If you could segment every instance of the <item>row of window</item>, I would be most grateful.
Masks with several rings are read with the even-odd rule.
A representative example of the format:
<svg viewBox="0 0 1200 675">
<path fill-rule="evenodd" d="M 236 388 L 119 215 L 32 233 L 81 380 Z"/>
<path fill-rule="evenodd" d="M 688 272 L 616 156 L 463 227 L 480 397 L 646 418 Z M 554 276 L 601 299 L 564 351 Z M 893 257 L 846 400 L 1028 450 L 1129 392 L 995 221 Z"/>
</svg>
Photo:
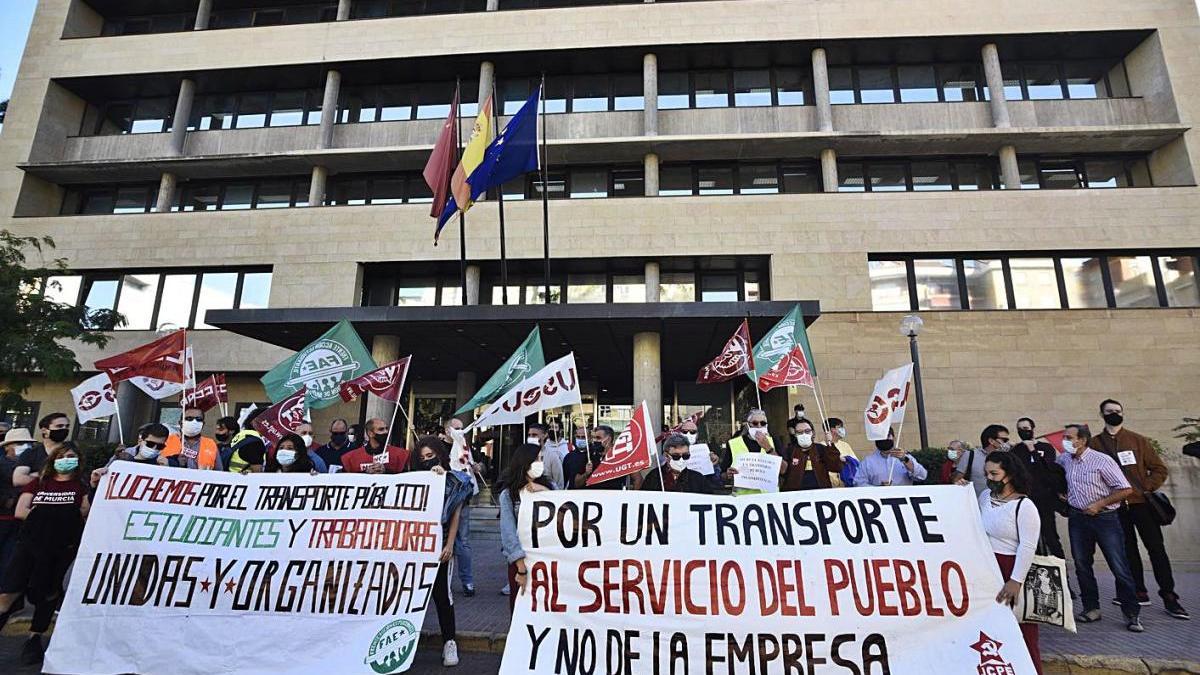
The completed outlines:
<svg viewBox="0 0 1200 675">
<path fill-rule="evenodd" d="M 44 287 L 46 296 L 63 303 L 74 305 L 81 303 L 91 309 L 113 309 L 122 314 L 126 323 L 118 330 L 158 330 L 179 328 L 200 329 L 214 328 L 204 323 L 205 311 L 216 309 L 255 309 L 268 307 L 272 274 L 269 268 L 250 268 L 244 269 L 216 268 L 190 271 L 152 272 L 97 272 L 49 277 Z"/>
<path fill-rule="evenodd" d="M 806 67 L 776 67 L 772 68 L 663 72 L 658 75 L 658 105 L 661 110 L 675 109 L 812 105 L 812 71 Z M 986 100 L 989 95 L 978 63 L 905 65 L 831 66 L 829 72 L 831 103 L 836 104 Z M 315 86 L 309 89 L 203 94 L 194 98 L 188 130 L 227 129 L 319 125 L 324 89 Z M 1129 95 L 1122 62 L 1067 61 L 1047 63 L 1004 63 L 1006 96 L 1011 99 L 1078 99 Z M 337 123 L 362 123 L 444 118 L 449 112 L 456 84 L 445 81 L 410 84 L 344 85 L 340 90 Z M 639 72 L 547 77 L 544 105 L 548 114 L 640 110 L 644 108 L 643 75 Z M 107 102 L 102 106 L 90 106 L 81 126 L 80 135 L 159 133 L 170 130 L 176 101 L 171 96 Z M 498 110 L 507 115 L 515 113 L 540 83 L 540 77 L 501 78 L 497 85 Z M 461 84 L 461 116 L 476 115 L 478 82 L 467 80 Z"/>
<path fill-rule="evenodd" d="M 1000 170 L 995 158 L 967 158 L 947 160 L 842 160 L 838 162 L 839 192 L 870 192 L 980 190 L 1001 189 Z M 1149 187 L 1153 185 L 1147 161 L 1144 157 L 1098 156 L 1094 157 L 1024 157 L 1018 161 L 1022 189 L 1059 189 Z"/>
<path fill-rule="evenodd" d="M 1023 253 L 1019 255 L 969 256 L 952 255 L 872 256 L 868 263 L 873 307 L 875 311 L 995 309 L 1057 309 L 1200 306 L 1200 291 L 1196 282 L 1197 252 L 1143 251 L 1117 254 L 1053 254 Z"/>
</svg>

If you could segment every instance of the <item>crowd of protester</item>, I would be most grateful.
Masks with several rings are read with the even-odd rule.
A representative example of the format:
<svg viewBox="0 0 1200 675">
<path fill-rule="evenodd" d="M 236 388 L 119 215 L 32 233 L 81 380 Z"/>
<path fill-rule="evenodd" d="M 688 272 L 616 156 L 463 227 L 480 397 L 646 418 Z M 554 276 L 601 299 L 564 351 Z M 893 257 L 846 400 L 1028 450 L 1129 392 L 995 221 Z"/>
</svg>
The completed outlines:
<svg viewBox="0 0 1200 675">
<path fill-rule="evenodd" d="M 1085 624 L 1102 620 L 1093 561 L 1098 547 L 1116 581 L 1116 600 L 1129 631 L 1142 633 L 1141 608 L 1150 604 L 1139 546 L 1145 546 L 1164 610 L 1177 619 L 1191 618 L 1178 599 L 1154 499 L 1169 473 L 1148 439 L 1124 427 L 1124 407 L 1111 398 L 1099 406 L 1104 428 L 1094 435 L 1087 424 L 1073 423 L 1062 428 L 1061 452 L 1037 434 L 1035 421 L 1025 416 L 1016 422 L 1017 442 L 1003 424 L 990 424 L 981 431 L 978 448 L 954 439 L 933 475 L 913 454 L 901 448 L 892 433 L 861 456 L 850 447 L 842 419 L 809 420 L 799 405 L 785 424 L 786 435 L 773 436 L 764 410 L 750 410 L 737 434 L 714 450 L 702 442 L 697 424 L 689 420 L 661 436 L 659 464 L 641 473 L 588 485 L 588 480 L 617 440 L 611 426 L 575 427 L 565 434 L 557 420 L 525 426 L 524 443 L 505 443 L 495 430 L 474 435 L 473 464 L 463 471 L 451 470 L 450 453 L 461 420 L 422 430 L 410 449 L 395 437 L 387 421 L 375 418 L 360 425 L 338 418 L 328 426 L 327 442 L 319 444 L 309 423 L 270 444 L 252 427 L 253 413 L 245 420 L 220 416 L 205 437 L 205 412 L 194 408 L 184 410 L 178 433 L 157 422 L 140 428 L 135 446 L 118 449 L 105 465 L 83 474 L 79 448 L 69 440 L 70 417 L 55 412 L 38 420 L 36 438 L 25 428 L 4 429 L 0 462 L 0 629 L 29 602 L 35 609 L 21 657 L 26 664 L 40 663 L 46 645 L 43 637 L 64 594 L 64 581 L 79 545 L 92 496 L 104 475 L 117 461 L 239 473 L 345 473 L 391 474 L 429 470 L 447 480 L 442 518 L 444 545 L 432 598 L 443 640 L 443 664 L 458 665 L 452 581 L 457 568 L 464 595 L 475 595 L 470 530 L 472 502 L 489 483 L 498 513 L 510 608 L 527 581 L 528 570 L 516 525 L 520 504 L 532 494 L 546 490 L 625 489 L 736 496 L 756 491 L 734 486 L 739 457 L 751 452 L 780 456 L 779 491 L 909 485 L 935 481 L 972 487 L 977 495 L 982 522 L 1005 580 L 995 601 L 1012 605 L 1021 591 L 1035 553 L 1065 557 L 1057 520 L 1065 515 L 1081 608 L 1076 620 Z M 1040 673 L 1037 625 L 1021 624 L 1026 643 Z"/>
</svg>

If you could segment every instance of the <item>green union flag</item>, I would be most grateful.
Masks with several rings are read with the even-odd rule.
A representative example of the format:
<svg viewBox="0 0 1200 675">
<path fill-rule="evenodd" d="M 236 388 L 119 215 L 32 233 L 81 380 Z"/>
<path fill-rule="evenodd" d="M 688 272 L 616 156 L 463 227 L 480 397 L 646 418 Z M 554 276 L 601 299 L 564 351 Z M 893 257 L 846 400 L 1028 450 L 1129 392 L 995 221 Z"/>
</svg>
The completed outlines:
<svg viewBox="0 0 1200 675">
<path fill-rule="evenodd" d="M 489 379 L 472 398 L 454 413 L 458 415 L 482 405 L 490 404 L 522 380 L 545 367 L 545 362 L 540 335 L 540 328 L 536 326 L 524 341 L 509 358 Z"/>
<path fill-rule="evenodd" d="M 800 305 L 796 304 L 788 313 L 760 339 L 753 349 L 755 372 L 746 375 L 756 381 L 773 367 L 798 344 L 802 347 L 811 372 L 815 376 L 817 372 L 806 331 L 804 318 Z"/>
<path fill-rule="evenodd" d="M 302 349 L 294 356 L 279 363 L 260 379 L 268 397 L 274 402 L 278 402 L 303 387 L 308 387 L 307 406 L 312 409 L 321 409 L 341 401 L 339 391 L 341 384 L 378 368 L 350 321 L 343 320 L 312 343 Z"/>
</svg>

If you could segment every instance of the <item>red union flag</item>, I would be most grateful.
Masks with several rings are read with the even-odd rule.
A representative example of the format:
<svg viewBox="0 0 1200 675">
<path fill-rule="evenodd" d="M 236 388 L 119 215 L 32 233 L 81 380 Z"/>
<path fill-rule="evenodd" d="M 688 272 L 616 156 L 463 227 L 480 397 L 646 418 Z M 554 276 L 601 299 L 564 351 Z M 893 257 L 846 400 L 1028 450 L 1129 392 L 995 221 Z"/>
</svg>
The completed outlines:
<svg viewBox="0 0 1200 675">
<path fill-rule="evenodd" d="M 205 412 L 213 408 L 218 407 L 220 403 L 228 402 L 228 396 L 225 374 L 214 374 L 200 382 L 192 390 L 185 392 L 184 401 L 184 406 L 198 408 Z"/>
<path fill-rule="evenodd" d="M 267 443 L 273 444 L 289 433 L 293 433 L 305 420 L 305 404 L 307 392 L 307 387 L 302 387 L 288 397 L 266 409 L 255 418 L 252 423 L 254 427 L 262 436 Z"/>
<path fill-rule="evenodd" d="M 152 342 L 121 354 L 96 361 L 94 367 L 108 373 L 113 383 L 139 376 L 143 376 L 169 382 L 181 383 L 185 381 L 186 330 L 179 330 Z"/>
<path fill-rule="evenodd" d="M 398 402 L 405 383 L 411 359 L 410 355 L 399 360 L 379 368 L 342 384 L 339 389 L 339 395 L 344 402 L 351 402 L 367 392 L 385 400 L 392 402 Z"/>
<path fill-rule="evenodd" d="M 696 380 L 698 384 L 716 383 L 725 382 L 738 376 L 755 371 L 748 324 L 745 318 L 737 330 L 726 343 L 720 355 L 700 370 Z"/>
<path fill-rule="evenodd" d="M 865 429 L 868 440 L 883 440 L 887 438 L 890 427 L 903 422 L 914 365 L 910 363 L 889 371 L 877 382 L 864 414 Z"/>
<path fill-rule="evenodd" d="M 758 385 L 760 390 L 765 391 L 782 386 L 800 385 L 814 387 L 814 380 L 802 346 L 797 345 L 769 370 L 759 378 Z"/>
<path fill-rule="evenodd" d="M 612 447 L 588 479 L 587 486 L 627 476 L 652 467 L 656 452 L 656 447 L 652 441 L 653 433 L 648 405 L 644 400 L 635 411 L 628 427 L 617 436 Z"/>
</svg>

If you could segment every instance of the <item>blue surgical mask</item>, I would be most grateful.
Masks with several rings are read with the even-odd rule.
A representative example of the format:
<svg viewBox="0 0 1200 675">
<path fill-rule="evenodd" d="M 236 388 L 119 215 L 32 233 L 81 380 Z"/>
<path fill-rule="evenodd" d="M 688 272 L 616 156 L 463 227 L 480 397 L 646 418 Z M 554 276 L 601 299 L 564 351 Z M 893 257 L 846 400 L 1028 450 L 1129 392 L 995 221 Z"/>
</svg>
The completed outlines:
<svg viewBox="0 0 1200 675">
<path fill-rule="evenodd" d="M 78 467 L 79 461 L 77 457 L 64 457 L 55 460 L 54 465 L 56 472 L 63 474 L 74 472 Z"/>
<path fill-rule="evenodd" d="M 583 439 L 578 438 L 574 439 L 574 447 L 578 449 L 584 450 L 588 448 L 588 439 Z"/>
</svg>

